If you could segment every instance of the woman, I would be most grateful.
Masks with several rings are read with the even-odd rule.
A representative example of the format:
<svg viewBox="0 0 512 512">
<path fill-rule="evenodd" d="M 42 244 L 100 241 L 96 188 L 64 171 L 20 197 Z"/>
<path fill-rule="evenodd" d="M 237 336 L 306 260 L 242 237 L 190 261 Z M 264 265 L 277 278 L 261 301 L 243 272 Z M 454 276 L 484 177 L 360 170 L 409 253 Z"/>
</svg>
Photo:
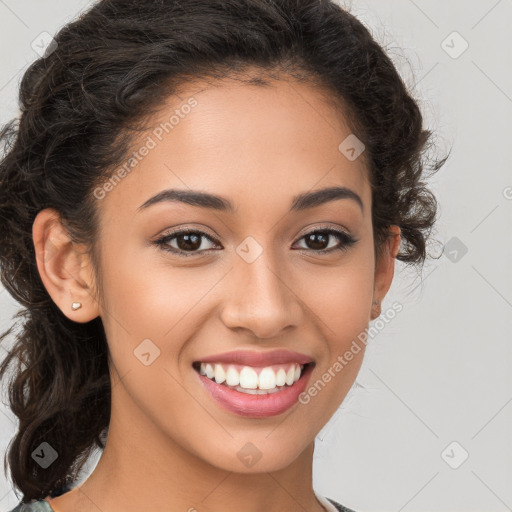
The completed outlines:
<svg viewBox="0 0 512 512">
<path fill-rule="evenodd" d="M 353 344 L 381 312 L 381 304 L 392 282 L 395 260 L 422 265 L 428 235 L 436 217 L 436 200 L 424 182 L 429 131 L 423 128 L 421 113 L 386 54 L 360 22 L 336 4 L 326 0 L 103 0 L 59 32 L 45 54 L 26 71 L 20 87 L 21 119 L 6 126 L 1 135 L 6 147 L 0 170 L 1 265 L 3 286 L 24 306 L 22 327 L 0 370 L 2 376 L 12 362 L 20 361 L 9 387 L 10 406 L 19 420 L 19 429 L 8 450 L 8 462 L 14 486 L 24 494 L 16 510 L 41 510 L 58 512 L 168 510 L 320 511 L 351 510 L 312 490 L 314 438 L 342 403 L 362 364 L 365 343 Z M 95 446 L 104 450 L 95 469 L 81 486 L 72 486 Z M 430 163 L 433 172 L 445 161 Z"/>
</svg>

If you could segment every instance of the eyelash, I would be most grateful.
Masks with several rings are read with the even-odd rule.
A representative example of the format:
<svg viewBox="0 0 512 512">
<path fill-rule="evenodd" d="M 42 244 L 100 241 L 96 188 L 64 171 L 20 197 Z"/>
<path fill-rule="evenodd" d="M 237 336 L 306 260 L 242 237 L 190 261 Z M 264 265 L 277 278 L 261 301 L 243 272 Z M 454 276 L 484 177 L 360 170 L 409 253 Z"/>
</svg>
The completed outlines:
<svg viewBox="0 0 512 512">
<path fill-rule="evenodd" d="M 199 230 L 184 229 L 168 233 L 153 242 L 156 245 L 165 251 L 170 252 L 179 256 L 188 257 L 196 255 L 205 251 L 218 250 L 216 249 L 205 249 L 201 251 L 185 251 L 178 249 L 169 247 L 168 242 L 180 235 L 191 234 L 197 234 L 208 239 L 215 244 L 215 240 L 207 234 Z M 302 236 L 299 240 L 311 235 L 320 233 L 325 234 L 334 235 L 342 242 L 339 246 L 328 249 L 319 250 L 309 249 L 300 249 L 305 252 L 312 252 L 323 255 L 337 251 L 343 252 L 347 250 L 358 241 L 358 240 L 347 233 L 330 228 L 319 228 L 311 231 Z"/>
</svg>

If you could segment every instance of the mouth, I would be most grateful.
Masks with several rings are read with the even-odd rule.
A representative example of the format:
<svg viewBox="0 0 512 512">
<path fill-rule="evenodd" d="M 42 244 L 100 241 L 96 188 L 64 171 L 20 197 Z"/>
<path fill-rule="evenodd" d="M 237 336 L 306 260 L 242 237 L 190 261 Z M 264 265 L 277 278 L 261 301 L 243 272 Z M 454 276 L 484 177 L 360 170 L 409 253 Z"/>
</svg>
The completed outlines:
<svg viewBox="0 0 512 512">
<path fill-rule="evenodd" d="M 192 366 L 208 395 L 223 409 L 242 416 L 254 418 L 261 418 L 278 415 L 289 409 L 298 402 L 299 395 L 304 389 L 316 363 L 309 358 L 288 352 L 273 353 L 268 355 L 242 352 L 221 355 L 217 360 L 215 356 L 202 360 L 194 361 Z"/>
</svg>

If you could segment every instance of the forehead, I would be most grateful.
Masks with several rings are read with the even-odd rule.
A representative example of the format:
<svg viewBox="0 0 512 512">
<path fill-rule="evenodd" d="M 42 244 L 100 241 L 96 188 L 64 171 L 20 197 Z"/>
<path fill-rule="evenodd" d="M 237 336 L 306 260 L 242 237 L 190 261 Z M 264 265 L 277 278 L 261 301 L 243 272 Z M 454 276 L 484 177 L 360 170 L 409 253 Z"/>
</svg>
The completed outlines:
<svg viewBox="0 0 512 512">
<path fill-rule="evenodd" d="M 124 166 L 129 170 L 102 202 L 101 207 L 134 211 L 144 202 L 159 191 L 170 188 L 201 190 L 231 198 L 237 208 L 249 202 L 252 209 L 275 203 L 289 205 L 292 197 L 309 190 L 341 185 L 353 189 L 369 206 L 370 192 L 364 155 L 352 161 L 339 149 L 348 138 L 353 136 L 341 109 L 337 108 L 325 89 L 291 80 L 272 80 L 266 85 L 250 85 L 230 79 L 208 83 L 200 81 L 183 84 L 178 93 L 169 96 L 149 122 L 147 131 L 134 142 L 131 166 Z"/>
</svg>

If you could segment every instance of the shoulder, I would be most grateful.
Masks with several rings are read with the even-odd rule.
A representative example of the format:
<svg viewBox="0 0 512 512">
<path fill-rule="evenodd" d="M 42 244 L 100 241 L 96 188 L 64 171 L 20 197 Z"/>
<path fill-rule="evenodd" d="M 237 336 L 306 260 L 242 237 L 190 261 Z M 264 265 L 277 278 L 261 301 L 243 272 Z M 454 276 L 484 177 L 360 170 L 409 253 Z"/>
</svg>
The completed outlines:
<svg viewBox="0 0 512 512">
<path fill-rule="evenodd" d="M 24 503 L 20 502 L 15 508 L 7 512 L 54 512 L 48 502 L 44 500 L 39 500 L 29 503 Z"/>
<path fill-rule="evenodd" d="M 336 509 L 340 512 L 355 512 L 355 511 L 344 506 L 340 504 L 332 499 L 328 498 L 326 498 L 329 502 L 333 504 Z"/>
</svg>

